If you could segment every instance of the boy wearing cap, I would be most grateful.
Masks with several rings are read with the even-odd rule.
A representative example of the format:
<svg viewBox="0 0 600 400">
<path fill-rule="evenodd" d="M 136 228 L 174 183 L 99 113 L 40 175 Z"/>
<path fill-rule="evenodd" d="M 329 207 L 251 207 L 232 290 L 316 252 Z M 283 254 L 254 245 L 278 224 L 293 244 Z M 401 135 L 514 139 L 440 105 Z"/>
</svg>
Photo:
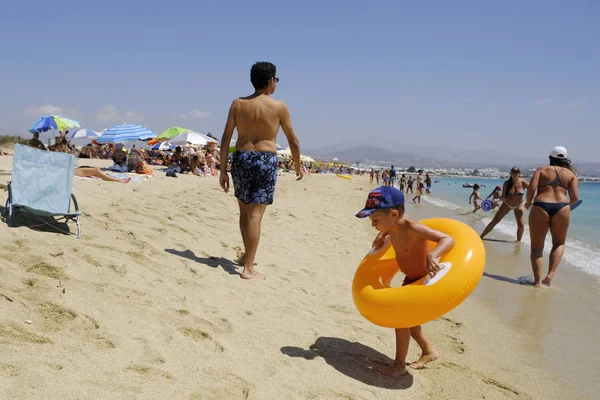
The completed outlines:
<svg viewBox="0 0 600 400">
<path fill-rule="evenodd" d="M 380 232 L 373 243 L 373 248 L 381 248 L 388 235 L 395 252 L 399 268 L 406 276 L 402 286 L 408 285 L 419 280 L 428 274 L 433 278 L 440 269 L 439 261 L 441 256 L 447 253 L 454 245 L 454 240 L 449 236 L 441 232 L 433 230 L 405 216 L 404 195 L 397 189 L 391 186 L 383 186 L 369 193 L 365 208 L 355 215 L 359 218 L 369 217 L 373 227 Z M 421 369 L 426 364 L 438 358 L 439 354 L 422 332 L 421 325 L 416 327 L 395 329 L 396 341 L 396 355 L 395 360 L 391 365 L 380 368 L 380 372 L 387 376 L 399 376 L 407 373 L 405 362 L 411 335 L 422 350 L 422 354 L 417 362 L 410 364 L 412 369 Z M 428 241 L 437 243 L 435 248 L 429 251 Z"/>
</svg>

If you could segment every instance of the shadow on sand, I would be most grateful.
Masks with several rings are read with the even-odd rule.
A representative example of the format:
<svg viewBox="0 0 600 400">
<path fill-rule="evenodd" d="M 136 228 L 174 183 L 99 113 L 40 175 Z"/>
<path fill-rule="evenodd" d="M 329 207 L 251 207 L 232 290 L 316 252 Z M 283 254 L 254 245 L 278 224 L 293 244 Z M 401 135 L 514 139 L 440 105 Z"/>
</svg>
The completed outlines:
<svg viewBox="0 0 600 400">
<path fill-rule="evenodd" d="M 72 235 L 68 224 L 63 221 L 60 222 L 51 217 L 45 217 L 34 215 L 24 211 L 16 210 L 12 217 L 11 226 L 12 228 L 25 227 L 35 231 L 44 232 L 55 233 L 67 235 Z M 4 218 L 6 208 L 4 206 L 0 206 L 0 215 L 2 215 L 2 221 L 6 223 L 6 218 Z"/>
<path fill-rule="evenodd" d="M 198 263 L 203 264 L 212 268 L 222 268 L 223 270 L 231 275 L 241 275 L 241 273 L 237 271 L 238 265 L 234 264 L 231 260 L 226 259 L 222 257 L 206 257 L 204 258 L 196 256 L 194 252 L 188 249 L 188 250 L 183 251 L 172 249 L 165 249 L 165 252 L 182 257 L 187 259 Z"/>
<path fill-rule="evenodd" d="M 286 346 L 279 349 L 282 353 L 290 357 L 298 357 L 310 360 L 321 357 L 331 366 L 339 372 L 351 378 L 372 386 L 389 389 L 406 389 L 411 387 L 413 383 L 413 376 L 409 373 L 399 377 L 387 377 L 378 372 L 379 367 L 390 364 L 393 360 L 371 348 L 356 342 L 351 342 L 344 339 L 329 337 L 319 337 L 308 350 L 298 347 Z"/>
<path fill-rule="evenodd" d="M 508 243 L 513 244 L 518 243 L 517 240 L 513 240 L 495 239 L 485 238 L 481 240 L 492 242 L 504 243 Z"/>
<path fill-rule="evenodd" d="M 530 276 L 524 276 L 516 278 L 511 278 L 503 276 L 491 274 L 485 272 L 484 271 L 483 276 L 500 281 L 510 283 L 522 285 L 532 285 L 533 283 L 533 278 Z"/>
</svg>

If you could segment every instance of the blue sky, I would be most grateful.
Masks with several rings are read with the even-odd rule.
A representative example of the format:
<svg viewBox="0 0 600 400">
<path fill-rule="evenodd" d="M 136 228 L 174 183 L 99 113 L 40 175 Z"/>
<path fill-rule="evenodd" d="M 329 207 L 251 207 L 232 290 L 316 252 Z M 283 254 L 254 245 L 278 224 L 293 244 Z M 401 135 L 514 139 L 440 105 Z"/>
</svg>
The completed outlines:
<svg viewBox="0 0 600 400">
<path fill-rule="evenodd" d="M 596 160 L 600 141 L 600 3 L 595 1 L 551 2 L 547 1 L 505 2 L 459 1 L 419 2 L 387 1 L 321 1 L 283 2 L 261 1 L 171 1 L 157 3 L 125 0 L 96 2 L 68 1 L 7 1 L 0 15 L 0 131 L 24 134 L 39 115 L 55 111 L 82 121 L 87 128 L 98 129 L 124 122 L 142 124 L 158 132 L 179 125 L 221 136 L 231 99 L 252 92 L 248 72 L 253 62 L 267 60 L 276 63 L 281 81 L 274 97 L 285 101 L 291 109 L 292 120 L 303 147 L 314 147 L 362 138 L 379 137 L 397 140 L 403 146 L 436 144 L 456 149 L 495 149 L 520 155 L 545 156 L 553 145 L 567 146 L 574 161 Z"/>
</svg>

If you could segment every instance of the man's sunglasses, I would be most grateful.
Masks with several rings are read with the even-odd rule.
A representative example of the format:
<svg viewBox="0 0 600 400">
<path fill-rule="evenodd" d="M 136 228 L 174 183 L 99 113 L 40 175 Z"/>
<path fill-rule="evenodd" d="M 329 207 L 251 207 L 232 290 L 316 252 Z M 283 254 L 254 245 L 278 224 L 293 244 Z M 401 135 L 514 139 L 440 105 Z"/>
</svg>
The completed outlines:
<svg viewBox="0 0 600 400">
<path fill-rule="evenodd" d="M 276 83 L 278 83 L 280 79 L 277 77 L 275 77 L 271 78 L 274 79 Z"/>
</svg>

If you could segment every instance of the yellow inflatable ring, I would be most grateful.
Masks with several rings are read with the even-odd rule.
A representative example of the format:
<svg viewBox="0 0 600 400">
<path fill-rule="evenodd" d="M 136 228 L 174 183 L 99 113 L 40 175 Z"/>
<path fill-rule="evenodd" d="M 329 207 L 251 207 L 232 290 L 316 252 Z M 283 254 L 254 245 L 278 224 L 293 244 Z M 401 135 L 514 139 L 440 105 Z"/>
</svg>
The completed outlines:
<svg viewBox="0 0 600 400">
<path fill-rule="evenodd" d="M 355 305 L 359 312 L 369 321 L 380 326 L 392 328 L 406 328 L 416 326 L 440 317 L 448 312 L 465 300 L 478 284 L 484 270 L 486 258 L 484 245 L 478 234 L 471 227 L 460 221 L 444 218 L 436 218 L 419 221 L 430 228 L 450 235 L 455 241 L 455 245 L 440 261 L 448 264 L 432 279 L 427 276 L 411 284 L 401 287 L 390 287 L 391 281 L 399 270 L 394 251 L 388 239 L 382 249 L 372 251 L 366 255 L 358 267 L 353 280 L 352 292 Z M 436 243 L 430 243 L 432 249 Z"/>
<path fill-rule="evenodd" d="M 345 179 L 352 180 L 352 177 L 350 175 L 336 174 L 337 177 Z"/>
</svg>

